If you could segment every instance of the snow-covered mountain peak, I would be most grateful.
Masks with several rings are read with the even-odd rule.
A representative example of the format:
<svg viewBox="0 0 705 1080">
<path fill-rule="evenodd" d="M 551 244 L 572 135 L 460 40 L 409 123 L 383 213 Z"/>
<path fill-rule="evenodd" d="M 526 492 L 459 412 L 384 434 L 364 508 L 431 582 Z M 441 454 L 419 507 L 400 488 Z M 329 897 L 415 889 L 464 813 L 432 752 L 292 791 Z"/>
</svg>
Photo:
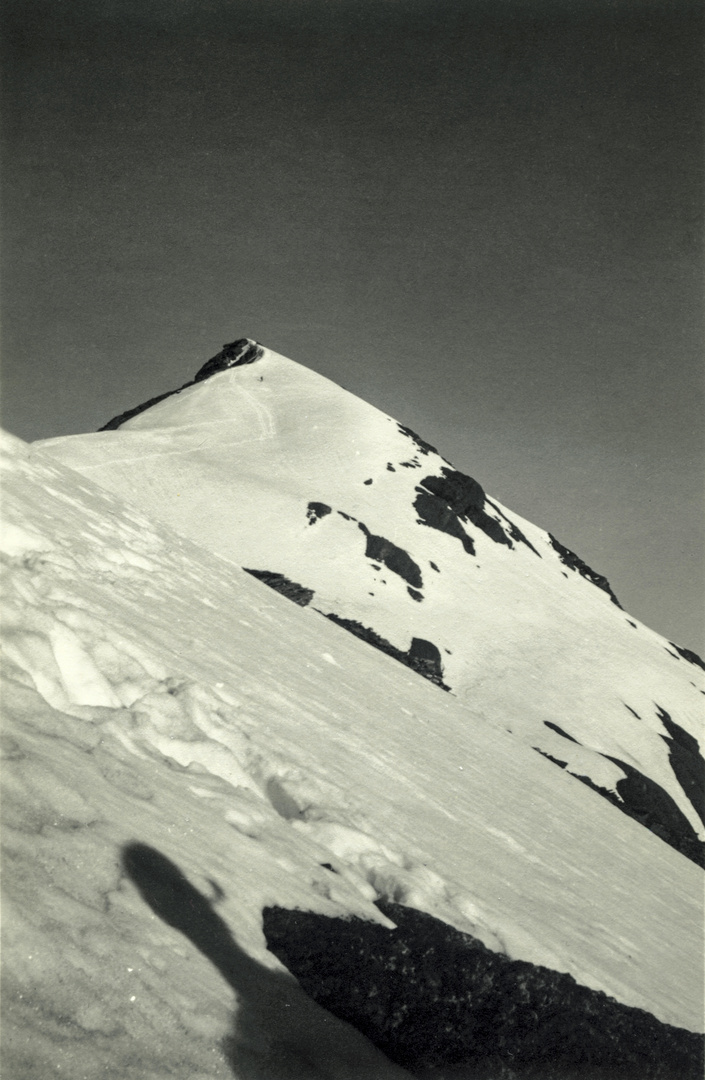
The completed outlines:
<svg viewBox="0 0 705 1080">
<path fill-rule="evenodd" d="M 688 858 L 702 863 L 705 813 L 700 745 L 705 683 L 698 658 L 642 626 L 623 611 L 607 581 L 550 534 L 515 515 L 407 427 L 313 371 L 245 338 L 208 361 L 192 382 L 111 422 L 112 430 L 39 442 L 31 452 L 58 460 L 129 500 L 189 539 L 240 566 L 310 612 L 311 618 L 325 617 L 451 693 L 486 722 L 513 735 L 649 829 Z"/>
</svg>

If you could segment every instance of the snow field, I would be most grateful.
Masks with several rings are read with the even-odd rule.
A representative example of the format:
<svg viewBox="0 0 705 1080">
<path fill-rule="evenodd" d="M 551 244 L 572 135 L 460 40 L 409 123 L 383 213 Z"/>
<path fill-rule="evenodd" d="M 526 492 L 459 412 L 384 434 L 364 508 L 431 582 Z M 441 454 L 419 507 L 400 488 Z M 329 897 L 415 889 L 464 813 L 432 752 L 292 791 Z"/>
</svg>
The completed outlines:
<svg viewBox="0 0 705 1080">
<path fill-rule="evenodd" d="M 273 593 L 229 562 L 168 531 L 58 464 L 35 461 L 12 439 L 7 455 L 4 516 L 12 527 L 4 554 L 7 687 L 4 699 L 4 796 L 7 1059 L 17 1079 L 60 1071 L 79 1077 L 236 1076 L 245 1080 L 403 1076 L 360 1036 L 311 1004 L 266 949 L 261 928 L 261 907 L 275 904 L 386 921 L 372 903 L 379 895 L 423 909 L 482 939 L 490 948 L 563 971 L 669 1023 L 700 1030 L 698 869 L 546 761 L 407 669 Z M 122 870 L 121 851 L 136 840 L 171 859 L 226 923 L 240 950 L 230 986 L 186 938 L 151 912 Z"/>
</svg>

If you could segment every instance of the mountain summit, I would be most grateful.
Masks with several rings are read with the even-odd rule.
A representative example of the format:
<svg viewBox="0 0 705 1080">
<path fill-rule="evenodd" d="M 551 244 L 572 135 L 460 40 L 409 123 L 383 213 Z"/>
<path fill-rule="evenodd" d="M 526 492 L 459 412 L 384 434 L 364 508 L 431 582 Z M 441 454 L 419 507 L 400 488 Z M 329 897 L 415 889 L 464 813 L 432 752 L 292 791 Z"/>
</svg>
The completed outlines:
<svg viewBox="0 0 705 1080">
<path fill-rule="evenodd" d="M 702 660 L 640 624 L 623 611 L 609 583 L 551 535 L 512 513 L 413 431 L 323 377 L 249 339 L 239 339 L 208 361 L 184 387 L 122 414 L 97 433 L 35 442 L 32 453 L 58 460 L 135 503 L 188 538 L 248 570 L 254 577 L 416 671 L 472 709 L 472 720 L 505 729 L 690 859 L 702 865 L 705 812 L 700 734 L 705 690 Z"/>
</svg>

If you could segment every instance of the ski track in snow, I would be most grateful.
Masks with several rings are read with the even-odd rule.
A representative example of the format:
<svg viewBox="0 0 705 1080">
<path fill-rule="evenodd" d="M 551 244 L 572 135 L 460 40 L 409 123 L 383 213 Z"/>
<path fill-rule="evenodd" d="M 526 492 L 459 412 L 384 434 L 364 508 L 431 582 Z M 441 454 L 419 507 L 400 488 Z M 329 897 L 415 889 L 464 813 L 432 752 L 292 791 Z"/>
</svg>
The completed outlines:
<svg viewBox="0 0 705 1080">
<path fill-rule="evenodd" d="M 14 1078 L 61 1073 L 78 1077 L 235 1077 L 252 1080 L 403 1076 L 360 1035 L 311 1004 L 264 946 L 260 911 L 267 904 L 359 915 L 389 925 L 373 903 L 380 896 L 432 913 L 510 956 L 572 973 L 577 980 L 651 1012 L 666 1022 L 699 1030 L 702 1020 L 697 954 L 701 922 L 696 868 L 653 836 L 461 704 L 337 628 L 268 592 L 231 563 L 179 537 L 58 464 L 28 460 L 27 447 L 12 438 L 5 445 L 4 612 L 5 662 L 5 1009 L 13 1026 L 5 1057 L 17 1063 Z M 186 939 L 151 913 L 121 869 L 120 848 L 135 839 L 165 853 L 216 907 L 243 951 L 236 982 L 231 988 Z M 28 1041 L 37 1071 L 21 1071 Z"/>
</svg>

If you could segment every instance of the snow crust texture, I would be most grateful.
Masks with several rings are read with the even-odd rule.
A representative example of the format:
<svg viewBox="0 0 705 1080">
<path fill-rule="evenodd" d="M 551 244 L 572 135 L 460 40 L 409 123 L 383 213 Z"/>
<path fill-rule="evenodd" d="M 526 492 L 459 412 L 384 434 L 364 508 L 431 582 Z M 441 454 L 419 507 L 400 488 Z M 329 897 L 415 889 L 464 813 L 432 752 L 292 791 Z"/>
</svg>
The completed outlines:
<svg viewBox="0 0 705 1080">
<path fill-rule="evenodd" d="M 135 409 L 110 423 L 120 430 L 44 441 L 32 451 L 61 461 L 113 491 L 136 501 L 151 518 L 164 521 L 188 538 L 244 567 L 267 586 L 330 620 L 450 692 L 484 719 L 521 741 L 698 865 L 705 864 L 705 764 L 701 750 L 705 697 L 702 662 L 693 652 L 672 644 L 626 616 L 607 580 L 552 536 L 506 510 L 473 479 L 451 466 L 424 438 L 320 376 L 247 338 L 228 345 L 179 391 Z"/>
</svg>

